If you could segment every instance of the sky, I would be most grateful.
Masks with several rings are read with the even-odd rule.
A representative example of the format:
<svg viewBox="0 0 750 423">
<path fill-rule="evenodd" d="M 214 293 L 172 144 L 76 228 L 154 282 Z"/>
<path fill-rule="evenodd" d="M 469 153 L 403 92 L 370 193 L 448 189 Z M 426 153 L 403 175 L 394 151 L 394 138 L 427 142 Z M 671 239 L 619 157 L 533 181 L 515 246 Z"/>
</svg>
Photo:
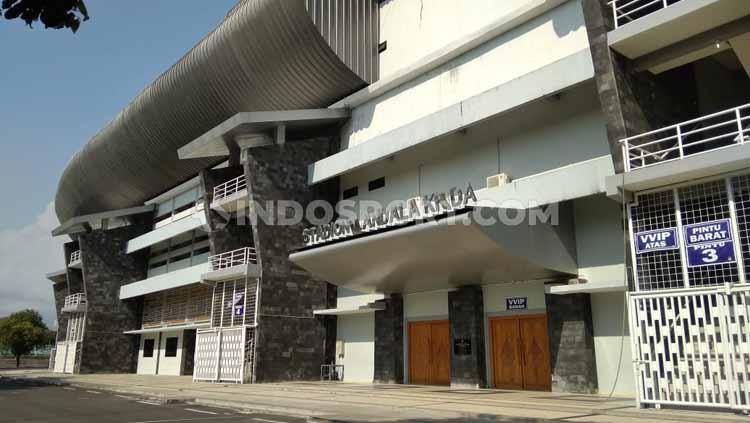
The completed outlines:
<svg viewBox="0 0 750 423">
<path fill-rule="evenodd" d="M 202 38 L 218 25 L 237 0 L 138 0 L 134 1 L 86 0 L 91 19 L 83 24 L 76 35 L 67 30 L 47 30 L 38 22 L 31 30 L 21 21 L 10 21 L 0 18 L 0 161 L 0 193 L 6 202 L 0 209 L 0 317 L 25 308 L 39 309 L 49 326 L 55 326 L 52 284 L 43 276 L 64 266 L 61 246 L 65 238 L 52 239 L 50 232 L 58 224 L 53 203 L 58 180 L 67 162 L 82 145 L 102 128 L 140 92 L 179 59 Z"/>
</svg>

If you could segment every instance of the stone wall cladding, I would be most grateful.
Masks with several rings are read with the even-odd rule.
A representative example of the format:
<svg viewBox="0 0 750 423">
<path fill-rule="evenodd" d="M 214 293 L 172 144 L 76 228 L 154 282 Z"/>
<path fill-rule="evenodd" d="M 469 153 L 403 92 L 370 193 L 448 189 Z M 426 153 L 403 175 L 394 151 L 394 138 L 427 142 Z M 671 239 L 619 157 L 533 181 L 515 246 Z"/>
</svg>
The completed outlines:
<svg viewBox="0 0 750 423">
<path fill-rule="evenodd" d="M 84 336 L 80 366 L 80 373 L 128 373 L 136 371 L 139 337 L 124 334 L 125 331 L 139 329 L 141 324 L 142 300 L 138 299 L 121 301 L 119 297 L 120 286 L 146 279 L 147 261 L 147 251 L 130 254 L 125 253 L 128 241 L 150 230 L 150 222 L 143 220 L 134 225 L 110 230 L 96 230 L 79 236 L 82 254 L 84 285 L 88 303 Z"/>
<path fill-rule="evenodd" d="M 482 388 L 487 386 L 487 371 L 485 350 L 483 292 L 481 286 L 467 286 L 448 293 L 451 346 L 451 387 Z M 453 346 L 454 342 L 460 339 L 471 341 L 471 355 L 456 355 Z"/>
<path fill-rule="evenodd" d="M 234 166 L 226 168 L 203 170 L 200 175 L 204 191 L 205 212 L 209 229 L 209 241 L 212 255 L 224 253 L 242 248 L 254 246 L 254 237 L 247 218 L 246 205 L 239 212 L 229 213 L 217 211 L 210 208 L 210 204 L 213 200 L 213 191 L 215 187 L 244 174 L 243 166 Z"/>
<path fill-rule="evenodd" d="M 83 278 L 81 269 L 77 269 L 68 267 L 71 255 L 75 251 L 80 250 L 80 245 L 78 241 L 73 241 L 64 244 L 63 251 L 64 249 L 66 267 L 67 285 L 69 295 L 80 293 L 84 292 L 83 283 Z"/>
<path fill-rule="evenodd" d="M 694 102 L 696 94 L 689 89 L 690 85 L 685 82 L 693 76 L 687 69 L 676 87 L 670 86 L 669 81 L 647 72 L 638 72 L 634 69 L 632 61 L 610 49 L 607 40 L 607 33 L 613 26 L 611 7 L 607 5 L 610 0 L 583 0 L 582 6 L 594 65 L 596 82 L 600 101 L 605 118 L 610 148 L 617 172 L 622 172 L 624 168 L 621 147 L 619 141 L 625 138 L 689 119 L 697 115 Z"/>
<path fill-rule="evenodd" d="M 552 392 L 563 392 L 595 394 L 598 390 L 598 386 L 595 357 L 590 294 L 552 295 L 547 294 L 546 299 L 546 304 L 548 316 L 548 328 L 550 347 L 550 358 L 552 377 Z"/>
<path fill-rule="evenodd" d="M 375 324 L 374 337 L 374 383 L 399 384 L 404 383 L 404 323 L 403 298 L 401 294 L 391 294 L 389 298 L 377 301 L 385 305 L 385 309 L 376 311 L 374 319 Z"/>
<path fill-rule="evenodd" d="M 59 342 L 65 341 L 68 317 L 61 311 L 64 304 L 65 298 L 68 294 L 68 288 L 66 283 L 61 282 L 53 284 L 53 289 L 58 327 L 56 337 L 56 341 Z"/>
<path fill-rule="evenodd" d="M 309 273 L 293 264 L 288 258 L 290 253 L 302 244 L 302 231 L 308 223 L 284 226 L 271 224 L 254 218 L 252 233 L 262 272 L 260 295 L 259 322 L 256 352 L 255 382 L 269 382 L 291 380 L 314 380 L 319 378 L 320 366 L 329 360 L 331 340 L 327 337 L 336 335 L 326 333 L 326 327 L 331 327 L 330 318 L 313 316 L 313 310 L 329 308 L 334 287 L 323 281 L 315 279 Z M 244 165 L 250 200 L 265 210 L 268 201 L 293 200 L 305 206 L 315 199 L 336 200 L 330 197 L 331 183 L 319 187 L 310 187 L 307 183 L 307 165 L 330 155 L 333 144 L 330 139 L 311 139 L 290 142 L 282 146 L 274 145 L 249 149 Z M 258 212 L 258 208 L 251 208 L 251 213 Z"/>
</svg>

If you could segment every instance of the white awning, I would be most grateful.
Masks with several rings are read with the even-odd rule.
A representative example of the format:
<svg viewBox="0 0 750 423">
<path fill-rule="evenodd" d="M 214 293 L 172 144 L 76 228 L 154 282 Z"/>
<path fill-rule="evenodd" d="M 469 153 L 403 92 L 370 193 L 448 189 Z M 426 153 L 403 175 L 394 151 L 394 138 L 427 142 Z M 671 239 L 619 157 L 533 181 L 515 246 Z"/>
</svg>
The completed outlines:
<svg viewBox="0 0 750 423">
<path fill-rule="evenodd" d="M 211 327 L 209 323 L 192 323 L 188 324 L 172 326 L 165 326 L 135 330 L 129 331 L 125 331 L 124 334 L 133 335 L 152 333 L 164 332 L 168 332 L 193 329 L 202 329 Z"/>
</svg>

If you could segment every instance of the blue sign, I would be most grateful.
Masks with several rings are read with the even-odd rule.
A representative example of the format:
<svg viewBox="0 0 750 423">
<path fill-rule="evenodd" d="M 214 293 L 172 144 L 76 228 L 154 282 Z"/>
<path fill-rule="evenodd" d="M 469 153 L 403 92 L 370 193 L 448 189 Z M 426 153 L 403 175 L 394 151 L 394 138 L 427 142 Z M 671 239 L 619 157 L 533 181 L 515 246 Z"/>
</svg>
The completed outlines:
<svg viewBox="0 0 750 423">
<path fill-rule="evenodd" d="M 241 306 L 235 306 L 234 311 L 234 315 L 237 316 L 243 316 L 244 314 L 244 306 L 240 305 Z"/>
<path fill-rule="evenodd" d="M 528 307 L 528 301 L 527 297 L 510 297 L 506 299 L 506 310 L 526 310 Z"/>
<path fill-rule="evenodd" d="M 234 296 L 233 300 L 234 312 L 234 316 L 243 316 L 244 314 L 244 293 L 236 293 Z"/>
<path fill-rule="evenodd" d="M 729 263 L 736 263 L 736 258 L 730 218 L 702 223 L 689 225 L 684 226 L 685 245 L 688 262 L 688 267 L 695 267 L 706 266 Z"/>
<path fill-rule="evenodd" d="M 678 248 L 677 232 L 676 228 L 666 228 L 662 229 L 635 233 L 635 239 L 636 253 L 641 254 L 656 251 L 673 250 Z"/>
</svg>

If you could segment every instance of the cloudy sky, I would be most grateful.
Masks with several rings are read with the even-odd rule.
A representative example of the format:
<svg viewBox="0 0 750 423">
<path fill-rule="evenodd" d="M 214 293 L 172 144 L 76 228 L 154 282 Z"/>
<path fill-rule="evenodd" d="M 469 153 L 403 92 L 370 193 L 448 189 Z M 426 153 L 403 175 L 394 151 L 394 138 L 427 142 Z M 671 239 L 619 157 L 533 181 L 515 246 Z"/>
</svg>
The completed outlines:
<svg viewBox="0 0 750 423">
<path fill-rule="evenodd" d="M 55 326 L 52 286 L 43 275 L 63 267 L 62 239 L 53 240 L 49 233 L 58 224 L 52 203 L 58 179 L 70 157 L 151 82 L 182 56 L 220 22 L 236 0 L 144 0 L 134 1 L 86 0 L 91 20 L 83 24 L 77 35 L 66 31 L 44 30 L 40 23 L 30 30 L 22 22 L 0 19 L 0 39 L 2 43 L 2 70 L 0 75 L 0 189 L 4 203 L 0 210 L 0 317 L 24 308 L 40 310 L 48 325 Z"/>
</svg>

